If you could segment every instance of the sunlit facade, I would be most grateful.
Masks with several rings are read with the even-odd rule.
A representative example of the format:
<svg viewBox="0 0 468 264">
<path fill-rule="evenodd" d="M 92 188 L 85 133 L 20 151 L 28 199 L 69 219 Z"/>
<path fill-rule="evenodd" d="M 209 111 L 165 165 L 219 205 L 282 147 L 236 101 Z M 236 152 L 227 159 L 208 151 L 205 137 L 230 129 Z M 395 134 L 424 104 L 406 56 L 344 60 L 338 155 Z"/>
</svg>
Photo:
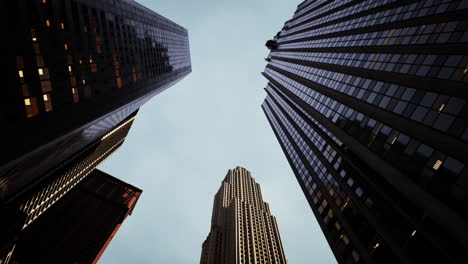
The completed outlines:
<svg viewBox="0 0 468 264">
<path fill-rule="evenodd" d="M 202 246 L 202 250 L 200 264 L 217 264 L 221 263 L 230 264 L 248 264 L 252 263 L 265 264 L 285 264 L 287 263 L 278 228 L 275 217 L 271 213 L 269 209 L 269 205 L 263 201 L 260 186 L 251 176 L 249 171 L 240 167 L 229 170 L 219 190 L 215 196 L 211 224 L 211 229 L 209 234 Z"/>
<path fill-rule="evenodd" d="M 267 46 L 271 49 L 263 75 L 270 81 L 266 87 L 267 97 L 262 107 L 335 256 L 339 263 L 465 263 L 468 244 L 467 214 L 468 180 L 468 119 L 467 91 L 468 71 L 468 43 L 467 1 L 387 1 L 305 1 L 299 5 L 294 15 Z"/>
</svg>

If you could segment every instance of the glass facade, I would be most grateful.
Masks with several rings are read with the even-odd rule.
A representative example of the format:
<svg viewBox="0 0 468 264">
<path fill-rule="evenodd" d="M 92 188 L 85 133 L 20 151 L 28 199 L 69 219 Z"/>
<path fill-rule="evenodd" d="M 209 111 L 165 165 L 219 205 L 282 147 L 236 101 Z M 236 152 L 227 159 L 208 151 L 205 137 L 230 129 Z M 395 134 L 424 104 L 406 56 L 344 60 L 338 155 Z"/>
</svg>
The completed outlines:
<svg viewBox="0 0 468 264">
<path fill-rule="evenodd" d="M 0 202 L 7 202 L 15 198 L 20 191 L 32 183 L 40 180 L 84 148 L 100 138 L 133 113 L 153 96 L 174 84 L 191 72 L 188 31 L 184 28 L 131 0 L 101 0 L 97 1 L 81 0 L 22 0 L 1 2 L 1 12 L 7 21 L 10 34 L 6 52 L 8 88 L 0 99 L 0 120 L 3 125 L 1 136 L 3 150 L 0 155 Z"/>
<path fill-rule="evenodd" d="M 461 263 L 468 245 L 467 219 L 468 171 L 468 110 L 466 89 L 468 80 L 468 21 L 466 17 L 468 1 L 305 1 L 299 5 L 294 15 L 268 45 L 272 49 L 267 59 L 268 63 L 263 74 L 269 81 L 266 91 L 268 95 L 262 107 L 275 133 L 339 263 Z"/>
</svg>

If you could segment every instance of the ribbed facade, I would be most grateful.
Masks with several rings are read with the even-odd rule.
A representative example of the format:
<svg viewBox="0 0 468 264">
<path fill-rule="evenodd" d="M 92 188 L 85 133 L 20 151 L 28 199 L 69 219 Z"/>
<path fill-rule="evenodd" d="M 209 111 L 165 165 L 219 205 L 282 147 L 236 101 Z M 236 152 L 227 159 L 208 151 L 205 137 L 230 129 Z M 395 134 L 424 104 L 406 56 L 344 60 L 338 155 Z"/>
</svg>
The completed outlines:
<svg viewBox="0 0 468 264">
<path fill-rule="evenodd" d="M 305 1 L 299 5 L 294 15 L 267 45 L 271 49 L 263 75 L 269 80 L 266 90 L 268 95 L 262 107 L 281 145 L 309 203 L 339 263 L 465 263 L 468 244 L 467 214 L 468 190 L 468 109 L 467 101 L 468 61 L 468 23 L 466 19 L 468 1 L 374 1 L 346 1 Z"/>
<path fill-rule="evenodd" d="M 268 204 L 263 201 L 259 184 L 252 178 L 250 172 L 243 168 L 239 167 L 235 169 L 229 170 L 219 190 L 215 196 L 211 224 L 211 229 L 209 234 L 202 246 L 201 264 L 207 264 L 224 263 L 228 264 L 251 263 L 257 263 L 282 264 L 287 263 L 275 217 L 271 215 Z"/>
<path fill-rule="evenodd" d="M 6 259 L 6 255 L 11 255 L 17 239 L 22 236 L 22 233 L 42 215 L 46 213 L 48 209 L 52 207 L 71 191 L 78 184 L 97 168 L 96 167 L 108 157 L 122 145 L 136 116 L 136 111 L 101 138 L 97 140 L 87 148 L 52 173 L 50 177 L 39 183 L 34 184 L 34 187 L 27 189 L 13 202 L 7 205 L 8 210 L 3 217 L 8 224 L 0 225 L 0 234 L 4 235 L 4 240 L 0 240 L 0 264 L 2 256 Z"/>
<path fill-rule="evenodd" d="M 17 243 L 10 263 L 20 264 L 33 263 L 93 263 L 97 263 L 114 236 L 126 219 L 132 212 L 142 192 L 140 189 L 119 180 L 97 169 L 92 172 L 59 200 L 39 218 L 31 224 L 23 233 Z"/>
</svg>

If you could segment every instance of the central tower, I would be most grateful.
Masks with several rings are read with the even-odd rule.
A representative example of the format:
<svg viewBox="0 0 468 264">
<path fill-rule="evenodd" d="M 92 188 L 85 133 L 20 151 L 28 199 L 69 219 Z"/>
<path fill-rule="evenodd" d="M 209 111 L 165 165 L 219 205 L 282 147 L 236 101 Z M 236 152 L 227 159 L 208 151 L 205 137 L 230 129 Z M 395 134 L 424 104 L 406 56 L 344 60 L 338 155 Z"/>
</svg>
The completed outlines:
<svg viewBox="0 0 468 264">
<path fill-rule="evenodd" d="M 287 263 L 275 217 L 271 215 L 268 204 L 263 201 L 260 186 L 251 176 L 249 171 L 240 167 L 238 167 L 233 170 L 229 170 L 219 190 L 215 196 L 212 217 L 210 233 L 202 246 L 201 264 L 220 263 L 234 264 L 243 263 L 271 263 L 280 264 Z"/>
</svg>

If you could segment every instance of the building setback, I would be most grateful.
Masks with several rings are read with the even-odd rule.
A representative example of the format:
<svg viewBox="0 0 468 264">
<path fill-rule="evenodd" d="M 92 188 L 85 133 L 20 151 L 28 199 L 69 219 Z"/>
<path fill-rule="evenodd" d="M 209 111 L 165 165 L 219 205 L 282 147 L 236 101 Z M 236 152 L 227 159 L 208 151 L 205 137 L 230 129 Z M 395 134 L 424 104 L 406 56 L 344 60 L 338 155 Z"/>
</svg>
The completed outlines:
<svg viewBox="0 0 468 264">
<path fill-rule="evenodd" d="M 215 196 L 211 224 L 211 229 L 207 238 L 203 243 L 200 263 L 204 264 L 227 263 L 225 264 L 256 263 L 270 263 L 283 264 L 287 263 L 275 217 L 271 215 L 268 204 L 263 201 L 260 186 L 251 176 L 249 171 L 240 167 L 229 170 L 219 190 Z"/>
<path fill-rule="evenodd" d="M 101 171 L 96 169 L 54 205 L 22 234 L 16 245 L 11 263 L 97 263 L 99 259 L 127 216 L 131 214 L 142 192 L 140 189 L 119 180 Z"/>
<path fill-rule="evenodd" d="M 271 49 L 263 75 L 270 81 L 266 87 L 267 97 L 262 107 L 336 258 L 339 263 L 465 263 L 468 244 L 468 195 L 468 108 L 467 101 L 468 61 L 468 40 L 467 1 L 419 1 L 303 1 L 293 16 L 267 45 Z"/>
</svg>

